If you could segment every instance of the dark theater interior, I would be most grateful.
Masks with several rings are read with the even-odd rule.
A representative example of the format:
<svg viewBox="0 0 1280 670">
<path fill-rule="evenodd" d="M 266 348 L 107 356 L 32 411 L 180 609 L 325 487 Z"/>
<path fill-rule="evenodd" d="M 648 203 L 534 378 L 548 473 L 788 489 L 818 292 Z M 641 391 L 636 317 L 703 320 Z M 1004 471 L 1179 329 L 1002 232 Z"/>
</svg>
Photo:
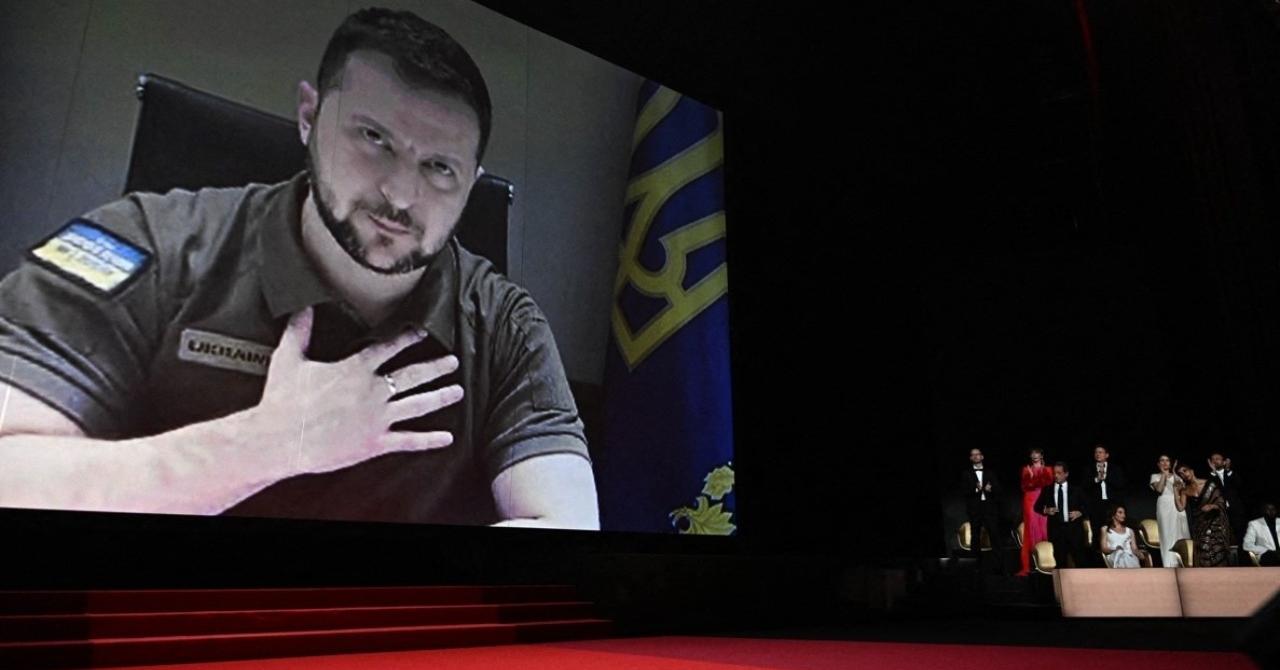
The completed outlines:
<svg viewBox="0 0 1280 670">
<path fill-rule="evenodd" d="M 525 668 L 729 669 L 1280 668 L 1280 134 L 1280 2 L 1268 0 L 1028 0 L 820 3 L 397 0 L 384 15 L 358 2 L 68 1 L 6 4 L 0 32 L 0 277 L 0 668 Z M 395 283 L 405 290 L 381 313 L 361 297 Z M 315 72 L 351 25 L 335 77 Z M 282 429 L 253 444 L 270 408 Z M 347 430 L 363 406 L 382 424 Z M 361 440 L 363 452 L 315 460 Z M 380 259 L 420 241 L 388 268 Z M 294 232 L 271 236 L 276 217 Z"/>
</svg>

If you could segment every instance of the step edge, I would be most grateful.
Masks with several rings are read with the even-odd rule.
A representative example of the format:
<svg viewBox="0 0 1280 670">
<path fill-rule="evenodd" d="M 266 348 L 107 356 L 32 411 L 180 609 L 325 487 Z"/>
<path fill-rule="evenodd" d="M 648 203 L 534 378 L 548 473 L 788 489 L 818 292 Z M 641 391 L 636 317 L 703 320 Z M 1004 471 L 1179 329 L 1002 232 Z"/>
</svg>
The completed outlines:
<svg viewBox="0 0 1280 670">
<path fill-rule="evenodd" d="M 320 638 L 337 635 L 363 635 L 420 631 L 503 630 L 519 628 L 533 628 L 612 625 L 613 620 L 596 618 L 555 620 L 528 622 L 470 624 L 453 624 L 364 628 L 324 629 L 205 635 L 186 635 L 153 637 L 93 638 L 78 640 L 51 640 L 28 642 L 0 642 L 0 651 L 46 648 L 63 648 L 80 646 L 99 647 L 145 644 L 182 640 L 190 643 L 224 641 L 247 639 L 266 639 L 292 637 L 309 637 Z"/>
<path fill-rule="evenodd" d="M 451 610 L 455 611 L 491 609 L 531 609 L 544 607 L 593 606 L 592 601 L 538 601 L 534 602 L 447 604 L 433 605 L 380 605 L 340 607 L 276 608 L 269 609 L 183 610 L 125 612 L 44 613 L 32 614 L 0 614 L 0 622 L 27 620 L 51 621 L 64 620 L 141 618 L 272 613 L 346 612 L 363 613 L 378 611 L 428 611 Z"/>
</svg>

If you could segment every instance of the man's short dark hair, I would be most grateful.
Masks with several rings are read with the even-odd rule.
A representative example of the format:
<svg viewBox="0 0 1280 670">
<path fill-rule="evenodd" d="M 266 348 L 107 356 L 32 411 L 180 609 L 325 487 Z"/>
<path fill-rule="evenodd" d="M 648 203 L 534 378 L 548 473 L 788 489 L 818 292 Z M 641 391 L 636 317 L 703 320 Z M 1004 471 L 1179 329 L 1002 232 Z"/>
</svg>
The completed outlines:
<svg viewBox="0 0 1280 670">
<path fill-rule="evenodd" d="M 1054 468 L 1061 467 L 1065 474 L 1070 472 L 1069 467 L 1066 462 L 1058 461 L 1053 464 Z"/>
<path fill-rule="evenodd" d="M 480 70 L 466 50 L 441 28 L 408 11 L 395 11 L 379 8 L 368 8 L 356 12 L 347 17 L 331 37 L 322 58 L 317 78 L 317 86 L 323 99 L 324 92 L 340 85 L 342 72 L 350 55 L 357 51 L 370 51 L 383 54 L 391 58 L 398 76 L 411 86 L 459 97 L 475 112 L 479 122 L 480 138 L 477 150 L 477 162 L 483 157 L 490 133 L 492 108 L 489 92 Z"/>
</svg>

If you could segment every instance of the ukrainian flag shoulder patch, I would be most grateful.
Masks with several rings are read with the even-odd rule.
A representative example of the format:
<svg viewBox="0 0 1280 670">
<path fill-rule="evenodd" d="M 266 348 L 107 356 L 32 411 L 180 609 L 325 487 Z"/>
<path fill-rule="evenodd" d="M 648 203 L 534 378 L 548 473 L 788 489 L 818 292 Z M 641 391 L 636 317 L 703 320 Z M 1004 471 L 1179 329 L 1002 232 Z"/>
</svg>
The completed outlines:
<svg viewBox="0 0 1280 670">
<path fill-rule="evenodd" d="M 51 236 L 33 248 L 29 253 L 32 259 L 41 265 L 71 280 L 105 294 L 113 294 L 121 290 L 147 267 L 152 257 L 151 253 L 91 221 L 82 218 L 72 220 Z"/>
</svg>

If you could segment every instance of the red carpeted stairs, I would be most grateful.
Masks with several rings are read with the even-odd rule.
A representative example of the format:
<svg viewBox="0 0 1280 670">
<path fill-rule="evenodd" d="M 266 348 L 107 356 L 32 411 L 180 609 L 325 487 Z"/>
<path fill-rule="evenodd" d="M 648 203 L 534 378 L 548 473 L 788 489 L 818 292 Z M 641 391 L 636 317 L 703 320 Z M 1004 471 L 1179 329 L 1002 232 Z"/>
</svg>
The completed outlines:
<svg viewBox="0 0 1280 670">
<path fill-rule="evenodd" d="M 47 668 L 96 667 L 503 644 L 602 637 L 611 631 L 610 622 L 596 617 L 591 603 L 580 600 L 571 586 L 439 586 L 431 587 L 95 591 L 0 591 L 0 668 Z"/>
</svg>

